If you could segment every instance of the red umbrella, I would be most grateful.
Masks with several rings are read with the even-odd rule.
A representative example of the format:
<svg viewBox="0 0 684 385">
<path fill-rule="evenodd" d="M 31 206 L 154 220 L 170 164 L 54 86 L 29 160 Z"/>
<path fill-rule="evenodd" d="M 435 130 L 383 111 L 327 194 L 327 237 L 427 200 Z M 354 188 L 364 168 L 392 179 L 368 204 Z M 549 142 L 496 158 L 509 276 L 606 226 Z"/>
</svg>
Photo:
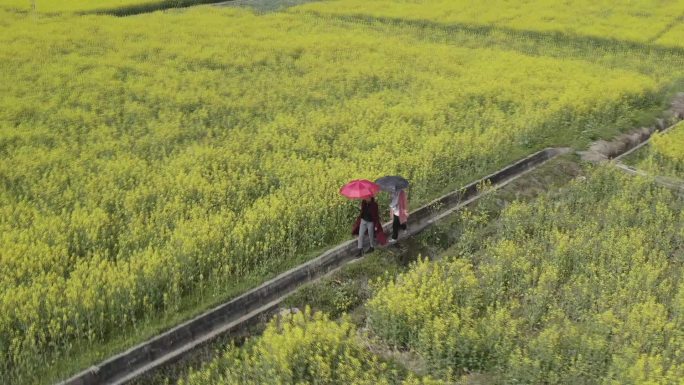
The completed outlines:
<svg viewBox="0 0 684 385">
<path fill-rule="evenodd" d="M 354 180 L 350 182 L 345 185 L 340 189 L 340 193 L 346 197 L 352 199 L 363 199 L 372 197 L 376 195 L 380 190 L 380 186 L 368 180 L 362 179 L 358 180 Z"/>
</svg>

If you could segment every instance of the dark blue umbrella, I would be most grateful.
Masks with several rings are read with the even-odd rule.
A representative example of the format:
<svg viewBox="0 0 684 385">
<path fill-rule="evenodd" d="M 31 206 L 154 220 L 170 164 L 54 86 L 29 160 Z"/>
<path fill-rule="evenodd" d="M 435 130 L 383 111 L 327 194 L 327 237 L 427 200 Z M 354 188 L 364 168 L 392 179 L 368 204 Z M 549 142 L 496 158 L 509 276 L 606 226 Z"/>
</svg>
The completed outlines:
<svg viewBox="0 0 684 385">
<path fill-rule="evenodd" d="M 375 181 L 376 184 L 380 186 L 381 190 L 386 191 L 390 191 L 390 192 L 394 191 L 403 190 L 409 186 L 409 182 L 404 178 L 400 176 L 385 176 L 380 178 Z"/>
</svg>

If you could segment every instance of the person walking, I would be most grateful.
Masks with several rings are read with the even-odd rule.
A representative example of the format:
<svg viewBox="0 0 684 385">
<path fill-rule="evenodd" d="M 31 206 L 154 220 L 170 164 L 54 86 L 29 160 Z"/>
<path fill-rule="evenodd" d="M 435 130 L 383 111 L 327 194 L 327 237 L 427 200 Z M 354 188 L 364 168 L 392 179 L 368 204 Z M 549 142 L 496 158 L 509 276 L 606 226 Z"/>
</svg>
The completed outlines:
<svg viewBox="0 0 684 385">
<path fill-rule="evenodd" d="M 408 211 L 408 205 L 406 192 L 402 189 L 400 190 L 395 188 L 392 192 L 392 196 L 390 204 L 390 212 L 393 219 L 392 236 L 388 243 L 393 244 L 397 242 L 400 228 L 405 231 L 407 227 Z"/>
<path fill-rule="evenodd" d="M 378 206 L 373 196 L 362 200 L 360 207 L 360 212 L 355 223 L 352 233 L 354 235 L 358 234 L 357 245 L 359 255 L 363 255 L 363 243 L 365 234 L 368 234 L 370 246 L 366 253 L 374 252 L 375 242 L 375 237 L 381 245 L 386 244 L 386 239 L 379 216 Z"/>
</svg>

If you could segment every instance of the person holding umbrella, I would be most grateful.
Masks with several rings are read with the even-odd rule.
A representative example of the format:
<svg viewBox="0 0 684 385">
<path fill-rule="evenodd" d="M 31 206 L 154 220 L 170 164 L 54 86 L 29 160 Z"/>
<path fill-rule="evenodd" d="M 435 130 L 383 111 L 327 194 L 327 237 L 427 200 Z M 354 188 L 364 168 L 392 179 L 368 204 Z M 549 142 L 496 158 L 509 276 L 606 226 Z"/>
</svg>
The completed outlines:
<svg viewBox="0 0 684 385">
<path fill-rule="evenodd" d="M 367 233 L 370 241 L 370 247 L 366 252 L 374 252 L 375 240 L 376 236 L 379 245 L 385 245 L 387 241 L 379 216 L 378 206 L 374 197 L 380 189 L 380 186 L 368 180 L 353 180 L 340 189 L 340 193 L 345 196 L 352 199 L 362 199 L 360 207 L 360 211 L 352 230 L 352 235 L 358 235 L 357 247 L 359 251 L 358 256 L 363 255 L 363 242 L 365 234 Z"/>
<path fill-rule="evenodd" d="M 403 190 L 409 186 L 409 182 L 404 178 L 400 176 L 387 176 L 377 179 L 375 184 L 378 184 L 382 190 L 389 191 L 392 195 L 390 205 L 390 215 L 393 219 L 393 224 L 392 237 L 389 242 L 391 244 L 396 243 L 400 228 L 406 231 L 408 216 L 408 204 L 406 192 Z"/>
<path fill-rule="evenodd" d="M 353 233 L 358 233 L 357 249 L 358 248 L 360 252 L 363 248 L 363 239 L 367 231 L 370 244 L 370 246 L 367 252 L 371 252 L 374 251 L 374 245 L 376 222 L 379 222 L 379 212 L 377 204 L 374 197 L 370 197 L 362 200 L 361 202 L 360 213 L 354 226 Z"/>
</svg>

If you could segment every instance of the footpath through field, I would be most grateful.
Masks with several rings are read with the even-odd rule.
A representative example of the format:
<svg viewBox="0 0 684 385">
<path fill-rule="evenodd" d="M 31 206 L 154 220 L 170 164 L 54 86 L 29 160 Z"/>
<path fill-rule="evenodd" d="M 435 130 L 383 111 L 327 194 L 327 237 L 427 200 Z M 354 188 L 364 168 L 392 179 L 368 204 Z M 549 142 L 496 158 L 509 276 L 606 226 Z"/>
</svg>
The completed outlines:
<svg viewBox="0 0 684 385">
<path fill-rule="evenodd" d="M 234 333 L 247 326 L 260 315 L 272 311 L 299 287 L 333 272 L 354 260 L 356 251 L 356 240 L 349 240 L 325 252 L 318 257 L 286 272 L 250 291 L 226 303 L 208 311 L 166 332 L 84 371 L 63 382 L 59 385 L 125 384 L 159 367 L 174 362 L 193 350 L 199 348 L 225 334 Z M 557 156 L 570 152 L 571 148 L 548 148 L 518 161 L 494 173 L 447 194 L 411 212 L 406 236 L 411 237 L 489 193 L 510 183 Z M 384 228 L 388 231 L 392 223 L 385 223 Z M 488 187 L 481 191 L 484 186 Z"/>
<path fill-rule="evenodd" d="M 232 300 L 210 310 L 164 333 L 107 360 L 60 383 L 62 385 L 125 384 L 161 367 L 175 362 L 186 355 L 224 335 L 231 335 L 244 329 L 257 320 L 260 315 L 269 314 L 278 308 L 279 304 L 303 285 L 334 272 L 354 260 L 357 249 L 355 240 L 348 240 L 328 250 L 316 258 L 279 275 L 256 288 Z M 406 237 L 412 237 L 482 197 L 505 186 L 560 155 L 571 152 L 571 148 L 548 148 L 511 164 L 496 172 L 449 193 L 411 212 Z M 653 127 L 636 131 L 630 134 L 624 134 L 613 141 L 614 145 L 592 146 L 589 151 L 581 152 L 586 160 L 591 160 L 592 152 L 605 160 L 614 159 L 614 164 L 633 174 L 640 173 L 620 164 L 621 159 L 647 144 L 655 132 L 665 132 L 675 125 L 666 127 L 661 119 Z M 673 111 L 672 119 L 676 122 L 684 119 L 684 111 Z M 392 223 L 385 223 L 384 227 L 386 231 L 390 229 Z M 673 105 L 684 96 L 680 94 Z"/>
</svg>

